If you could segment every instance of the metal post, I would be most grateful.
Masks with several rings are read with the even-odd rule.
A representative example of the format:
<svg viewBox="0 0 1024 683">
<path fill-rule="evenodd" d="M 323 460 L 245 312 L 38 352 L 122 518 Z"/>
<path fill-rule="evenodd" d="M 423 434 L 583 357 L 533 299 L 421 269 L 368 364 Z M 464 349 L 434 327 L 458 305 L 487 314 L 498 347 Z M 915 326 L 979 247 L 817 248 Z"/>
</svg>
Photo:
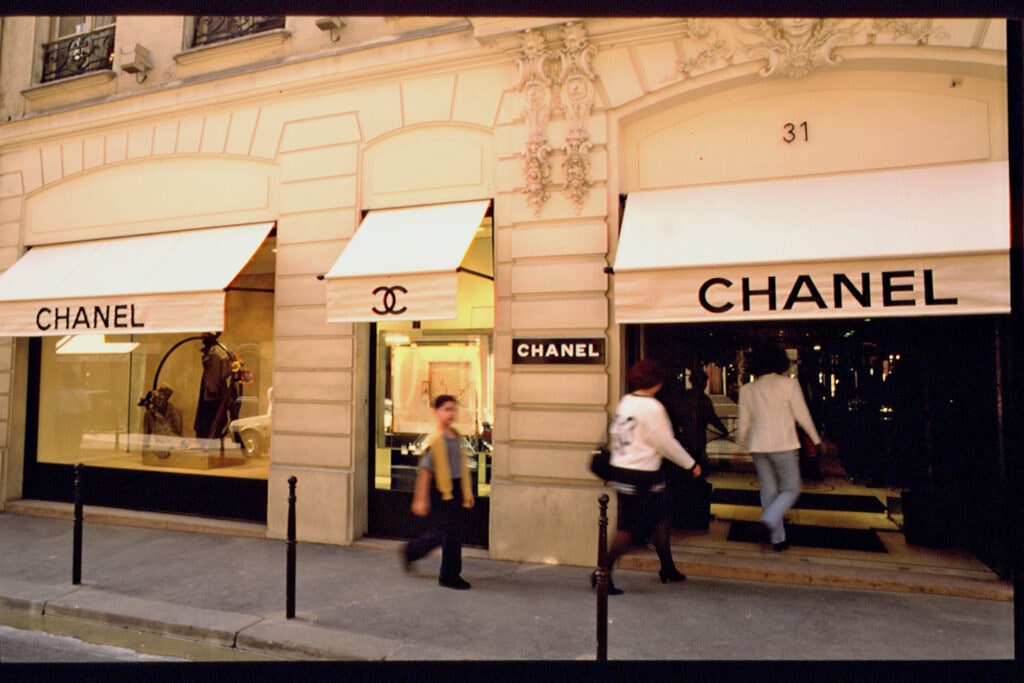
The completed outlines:
<svg viewBox="0 0 1024 683">
<path fill-rule="evenodd" d="M 82 471 L 83 466 L 80 462 L 74 465 L 74 500 L 73 553 L 72 584 L 81 585 L 82 534 L 83 530 L 83 509 L 81 497 Z"/>
<path fill-rule="evenodd" d="M 608 589 L 609 571 L 607 567 L 607 530 L 608 524 L 607 509 L 609 501 L 609 495 L 602 493 L 598 498 L 600 506 L 598 552 L 598 560 L 596 572 L 597 612 L 597 648 L 596 657 L 597 661 L 607 661 L 608 595 Z"/>
<path fill-rule="evenodd" d="M 286 618 L 291 619 L 295 617 L 296 554 L 296 524 L 295 507 L 296 499 L 295 490 L 297 479 L 294 475 L 288 479 L 289 488 L 287 534 L 286 600 Z"/>
</svg>

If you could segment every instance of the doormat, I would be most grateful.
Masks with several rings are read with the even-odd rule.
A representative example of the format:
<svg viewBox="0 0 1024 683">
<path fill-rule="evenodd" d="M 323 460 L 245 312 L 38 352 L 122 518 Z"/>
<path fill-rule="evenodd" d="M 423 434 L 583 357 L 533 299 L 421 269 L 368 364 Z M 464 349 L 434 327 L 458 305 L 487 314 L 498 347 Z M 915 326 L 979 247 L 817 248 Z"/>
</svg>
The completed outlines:
<svg viewBox="0 0 1024 683">
<path fill-rule="evenodd" d="M 786 529 L 787 539 L 792 546 L 880 553 L 888 552 L 874 530 L 840 528 L 787 524 Z M 732 522 L 726 540 L 749 543 L 763 543 L 764 539 L 761 524 L 757 522 L 737 520 Z"/>
<path fill-rule="evenodd" d="M 884 513 L 886 508 L 877 497 L 845 494 L 828 494 L 803 492 L 793 507 L 800 509 L 851 512 Z M 751 489 L 740 489 L 715 487 L 712 497 L 712 503 L 760 507 L 759 491 Z"/>
</svg>

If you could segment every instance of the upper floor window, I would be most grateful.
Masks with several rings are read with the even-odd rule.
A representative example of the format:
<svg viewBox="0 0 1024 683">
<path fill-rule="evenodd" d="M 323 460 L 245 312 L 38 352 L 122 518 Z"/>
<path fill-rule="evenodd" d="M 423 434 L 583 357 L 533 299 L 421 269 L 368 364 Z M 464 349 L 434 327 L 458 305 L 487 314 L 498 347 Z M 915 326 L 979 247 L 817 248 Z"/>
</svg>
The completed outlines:
<svg viewBox="0 0 1024 683">
<path fill-rule="evenodd" d="M 285 16 L 195 16 L 193 41 L 192 46 L 197 47 L 276 29 L 283 29 L 285 25 Z"/>
<path fill-rule="evenodd" d="M 55 18 L 51 25 L 50 41 L 44 45 L 43 67 L 41 81 L 45 83 L 93 71 L 108 69 L 112 68 L 116 18 L 112 16 L 64 16 Z"/>
</svg>

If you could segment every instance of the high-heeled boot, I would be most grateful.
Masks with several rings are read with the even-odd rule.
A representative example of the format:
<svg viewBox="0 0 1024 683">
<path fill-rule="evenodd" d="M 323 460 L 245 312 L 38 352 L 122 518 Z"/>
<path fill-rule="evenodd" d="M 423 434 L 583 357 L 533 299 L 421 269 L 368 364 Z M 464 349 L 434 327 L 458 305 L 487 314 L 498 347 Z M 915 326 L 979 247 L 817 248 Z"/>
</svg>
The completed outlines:
<svg viewBox="0 0 1024 683">
<path fill-rule="evenodd" d="M 663 569 L 659 570 L 659 578 L 661 583 L 663 584 L 667 582 L 681 582 L 686 580 L 686 576 L 678 571 L 674 566 L 669 570 Z"/>
</svg>

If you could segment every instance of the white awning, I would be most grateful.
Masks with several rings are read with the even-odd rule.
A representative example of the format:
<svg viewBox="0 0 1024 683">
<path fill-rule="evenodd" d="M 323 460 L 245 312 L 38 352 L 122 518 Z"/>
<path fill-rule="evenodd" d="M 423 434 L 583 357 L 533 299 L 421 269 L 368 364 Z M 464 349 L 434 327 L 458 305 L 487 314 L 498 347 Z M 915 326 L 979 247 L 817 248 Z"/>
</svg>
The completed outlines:
<svg viewBox="0 0 1024 683">
<path fill-rule="evenodd" d="M 614 308 L 617 323 L 754 320 L 1004 313 L 1009 311 L 1009 249 L 1010 241 L 1008 164 L 1002 161 L 970 164 L 636 192 L 627 197 L 614 267 Z"/>
<path fill-rule="evenodd" d="M 0 336 L 62 336 L 70 334 L 136 334 L 177 332 L 218 331 L 224 328 L 226 289 L 260 247 L 274 223 L 257 224 L 117 238 L 33 247 L 0 277 Z"/>
<path fill-rule="evenodd" d="M 489 200 L 370 211 L 325 278 L 326 284 L 327 320 L 331 322 L 360 322 L 390 320 L 428 320 L 456 318 L 459 270 L 490 204 Z"/>
</svg>

